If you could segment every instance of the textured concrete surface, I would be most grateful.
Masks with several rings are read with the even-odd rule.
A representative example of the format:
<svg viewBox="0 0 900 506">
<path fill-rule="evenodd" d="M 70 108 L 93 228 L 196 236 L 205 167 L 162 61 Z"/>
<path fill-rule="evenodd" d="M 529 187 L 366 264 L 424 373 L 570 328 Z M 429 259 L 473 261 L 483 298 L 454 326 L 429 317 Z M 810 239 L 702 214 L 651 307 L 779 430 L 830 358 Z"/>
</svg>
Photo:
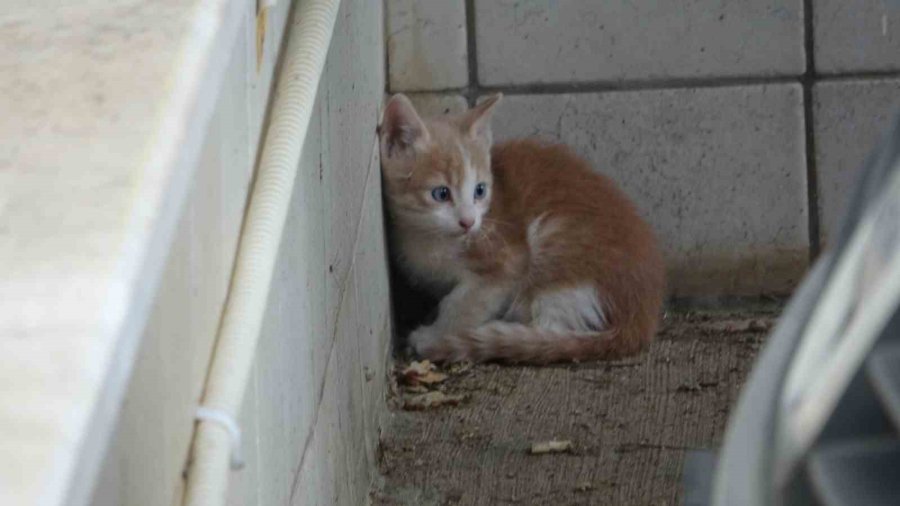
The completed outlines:
<svg viewBox="0 0 900 506">
<path fill-rule="evenodd" d="M 882 137 L 896 114 L 900 113 L 900 80 L 842 81 L 816 84 L 814 90 L 815 145 L 820 236 L 824 245 L 837 230 L 843 211 L 852 193 L 858 173 L 867 157 Z"/>
<path fill-rule="evenodd" d="M 391 89 L 395 91 L 419 91 L 438 90 L 463 87 L 468 83 L 465 0 L 386 0 L 387 16 L 387 37 L 389 76 Z"/>
<path fill-rule="evenodd" d="M 598 2 L 594 0 L 530 0 L 526 1 L 475 1 L 479 84 L 494 86 L 542 83 L 573 83 L 589 81 L 608 81 L 763 75 L 798 75 L 804 70 L 802 0 L 767 0 L 763 2 L 729 2 L 721 0 L 705 0 L 690 2 Z"/>
<path fill-rule="evenodd" d="M 231 50 L 239 36 L 239 24 L 246 5 L 230 1 L 166 1 L 137 3 L 129 0 L 101 2 L 20 2 L 0 13 L 0 179 L 0 349 L 0 384 L 5 385 L 0 402 L 0 504 L 78 504 L 88 502 L 107 444 L 114 434 L 116 418 L 172 239 L 178 226 Z"/>
<path fill-rule="evenodd" d="M 465 370 L 451 369 L 449 379 L 437 387 L 449 394 L 463 394 L 469 398 L 459 406 L 416 412 L 395 410 L 393 427 L 382 437 L 381 456 L 382 485 L 373 493 L 374 505 L 483 505 L 506 504 L 533 505 L 644 505 L 683 504 L 682 477 L 685 455 L 692 449 L 714 449 L 720 444 L 727 418 L 773 318 L 774 312 L 670 313 L 658 339 L 644 355 L 623 361 L 537 368 L 481 365 Z M 537 455 L 528 454 L 533 443 L 556 439 L 572 441 L 572 452 Z"/>
<path fill-rule="evenodd" d="M 900 3 L 892 0 L 813 0 L 812 5 L 814 20 L 815 65 L 818 72 L 828 73 L 900 70 Z"/>
<path fill-rule="evenodd" d="M 802 103 L 799 85 L 783 85 L 599 93 L 508 96 L 497 111 L 493 128 L 497 141 L 512 137 L 533 136 L 566 143 L 592 163 L 597 170 L 612 177 L 632 197 L 661 240 L 670 271 L 670 287 L 675 295 L 789 292 L 807 265 L 808 247 L 805 162 Z"/>
</svg>

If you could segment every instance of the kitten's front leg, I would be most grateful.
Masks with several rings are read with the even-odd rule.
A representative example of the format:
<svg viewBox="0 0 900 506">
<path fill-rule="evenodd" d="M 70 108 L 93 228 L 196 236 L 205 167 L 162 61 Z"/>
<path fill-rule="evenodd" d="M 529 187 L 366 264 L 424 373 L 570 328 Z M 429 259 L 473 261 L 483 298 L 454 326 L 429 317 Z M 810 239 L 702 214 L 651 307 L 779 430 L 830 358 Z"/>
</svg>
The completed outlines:
<svg viewBox="0 0 900 506">
<path fill-rule="evenodd" d="M 435 342 L 437 341 L 440 335 L 436 330 L 434 325 L 422 325 L 410 333 L 408 339 L 408 344 L 412 347 L 416 354 L 421 356 L 426 349 Z"/>
<path fill-rule="evenodd" d="M 410 334 L 409 341 L 418 354 L 422 355 L 431 345 L 448 334 L 479 326 L 496 317 L 499 312 L 505 305 L 511 292 L 508 286 L 477 279 L 461 281 L 439 304 L 439 313 L 435 322 L 431 325 L 420 327 Z"/>
</svg>

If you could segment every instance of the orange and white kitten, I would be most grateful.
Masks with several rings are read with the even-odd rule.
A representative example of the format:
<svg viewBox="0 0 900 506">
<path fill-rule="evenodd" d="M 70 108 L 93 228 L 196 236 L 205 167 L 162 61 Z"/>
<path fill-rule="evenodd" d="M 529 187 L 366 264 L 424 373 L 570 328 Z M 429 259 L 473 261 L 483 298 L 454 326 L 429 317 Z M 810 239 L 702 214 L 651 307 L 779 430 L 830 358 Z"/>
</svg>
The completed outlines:
<svg viewBox="0 0 900 506">
<path fill-rule="evenodd" d="M 394 95 L 384 110 L 379 136 L 387 205 L 392 219 L 393 252 L 402 271 L 414 281 L 445 295 L 441 301 L 436 322 L 413 331 L 409 341 L 419 355 L 432 360 L 494 360 L 533 363 L 617 358 L 638 352 L 652 339 L 657 329 L 664 290 L 664 268 L 654 235 L 624 194 L 607 178 L 592 171 L 588 164 L 563 147 L 529 140 L 513 141 L 492 147 L 490 117 L 501 96 L 496 95 L 465 113 L 422 120 L 406 96 Z"/>
</svg>

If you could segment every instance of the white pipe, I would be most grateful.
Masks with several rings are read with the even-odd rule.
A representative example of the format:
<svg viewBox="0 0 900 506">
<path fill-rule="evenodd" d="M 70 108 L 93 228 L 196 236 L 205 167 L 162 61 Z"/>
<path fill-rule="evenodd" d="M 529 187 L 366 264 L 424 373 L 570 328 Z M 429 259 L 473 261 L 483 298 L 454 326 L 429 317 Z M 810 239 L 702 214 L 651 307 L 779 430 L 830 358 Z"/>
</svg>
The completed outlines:
<svg viewBox="0 0 900 506">
<path fill-rule="evenodd" d="M 233 278 L 204 393 L 203 406 L 232 419 L 238 419 L 246 385 L 252 366 L 274 267 L 289 206 L 294 181 L 334 26 L 340 0 L 302 0 L 294 12 L 289 30 L 289 39 L 275 93 L 271 119 L 239 246 Z M 186 506 L 223 504 L 226 500 L 229 461 L 232 439 L 227 429 L 210 418 L 203 418 L 198 422 L 193 444 L 185 501 Z"/>
</svg>

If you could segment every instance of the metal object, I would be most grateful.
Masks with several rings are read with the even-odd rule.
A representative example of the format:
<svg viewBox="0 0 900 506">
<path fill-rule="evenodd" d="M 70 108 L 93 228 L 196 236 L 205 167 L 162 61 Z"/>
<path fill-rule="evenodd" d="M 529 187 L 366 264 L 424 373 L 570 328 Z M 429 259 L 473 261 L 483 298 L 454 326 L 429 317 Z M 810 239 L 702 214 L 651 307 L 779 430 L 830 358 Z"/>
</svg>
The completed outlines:
<svg viewBox="0 0 900 506">
<path fill-rule="evenodd" d="M 824 504 L 833 505 L 900 504 L 900 278 L 900 116 L 876 151 L 867 161 L 837 240 L 819 259 L 790 302 L 753 371 L 731 420 L 715 473 L 711 504 L 722 505 Z"/>
</svg>

